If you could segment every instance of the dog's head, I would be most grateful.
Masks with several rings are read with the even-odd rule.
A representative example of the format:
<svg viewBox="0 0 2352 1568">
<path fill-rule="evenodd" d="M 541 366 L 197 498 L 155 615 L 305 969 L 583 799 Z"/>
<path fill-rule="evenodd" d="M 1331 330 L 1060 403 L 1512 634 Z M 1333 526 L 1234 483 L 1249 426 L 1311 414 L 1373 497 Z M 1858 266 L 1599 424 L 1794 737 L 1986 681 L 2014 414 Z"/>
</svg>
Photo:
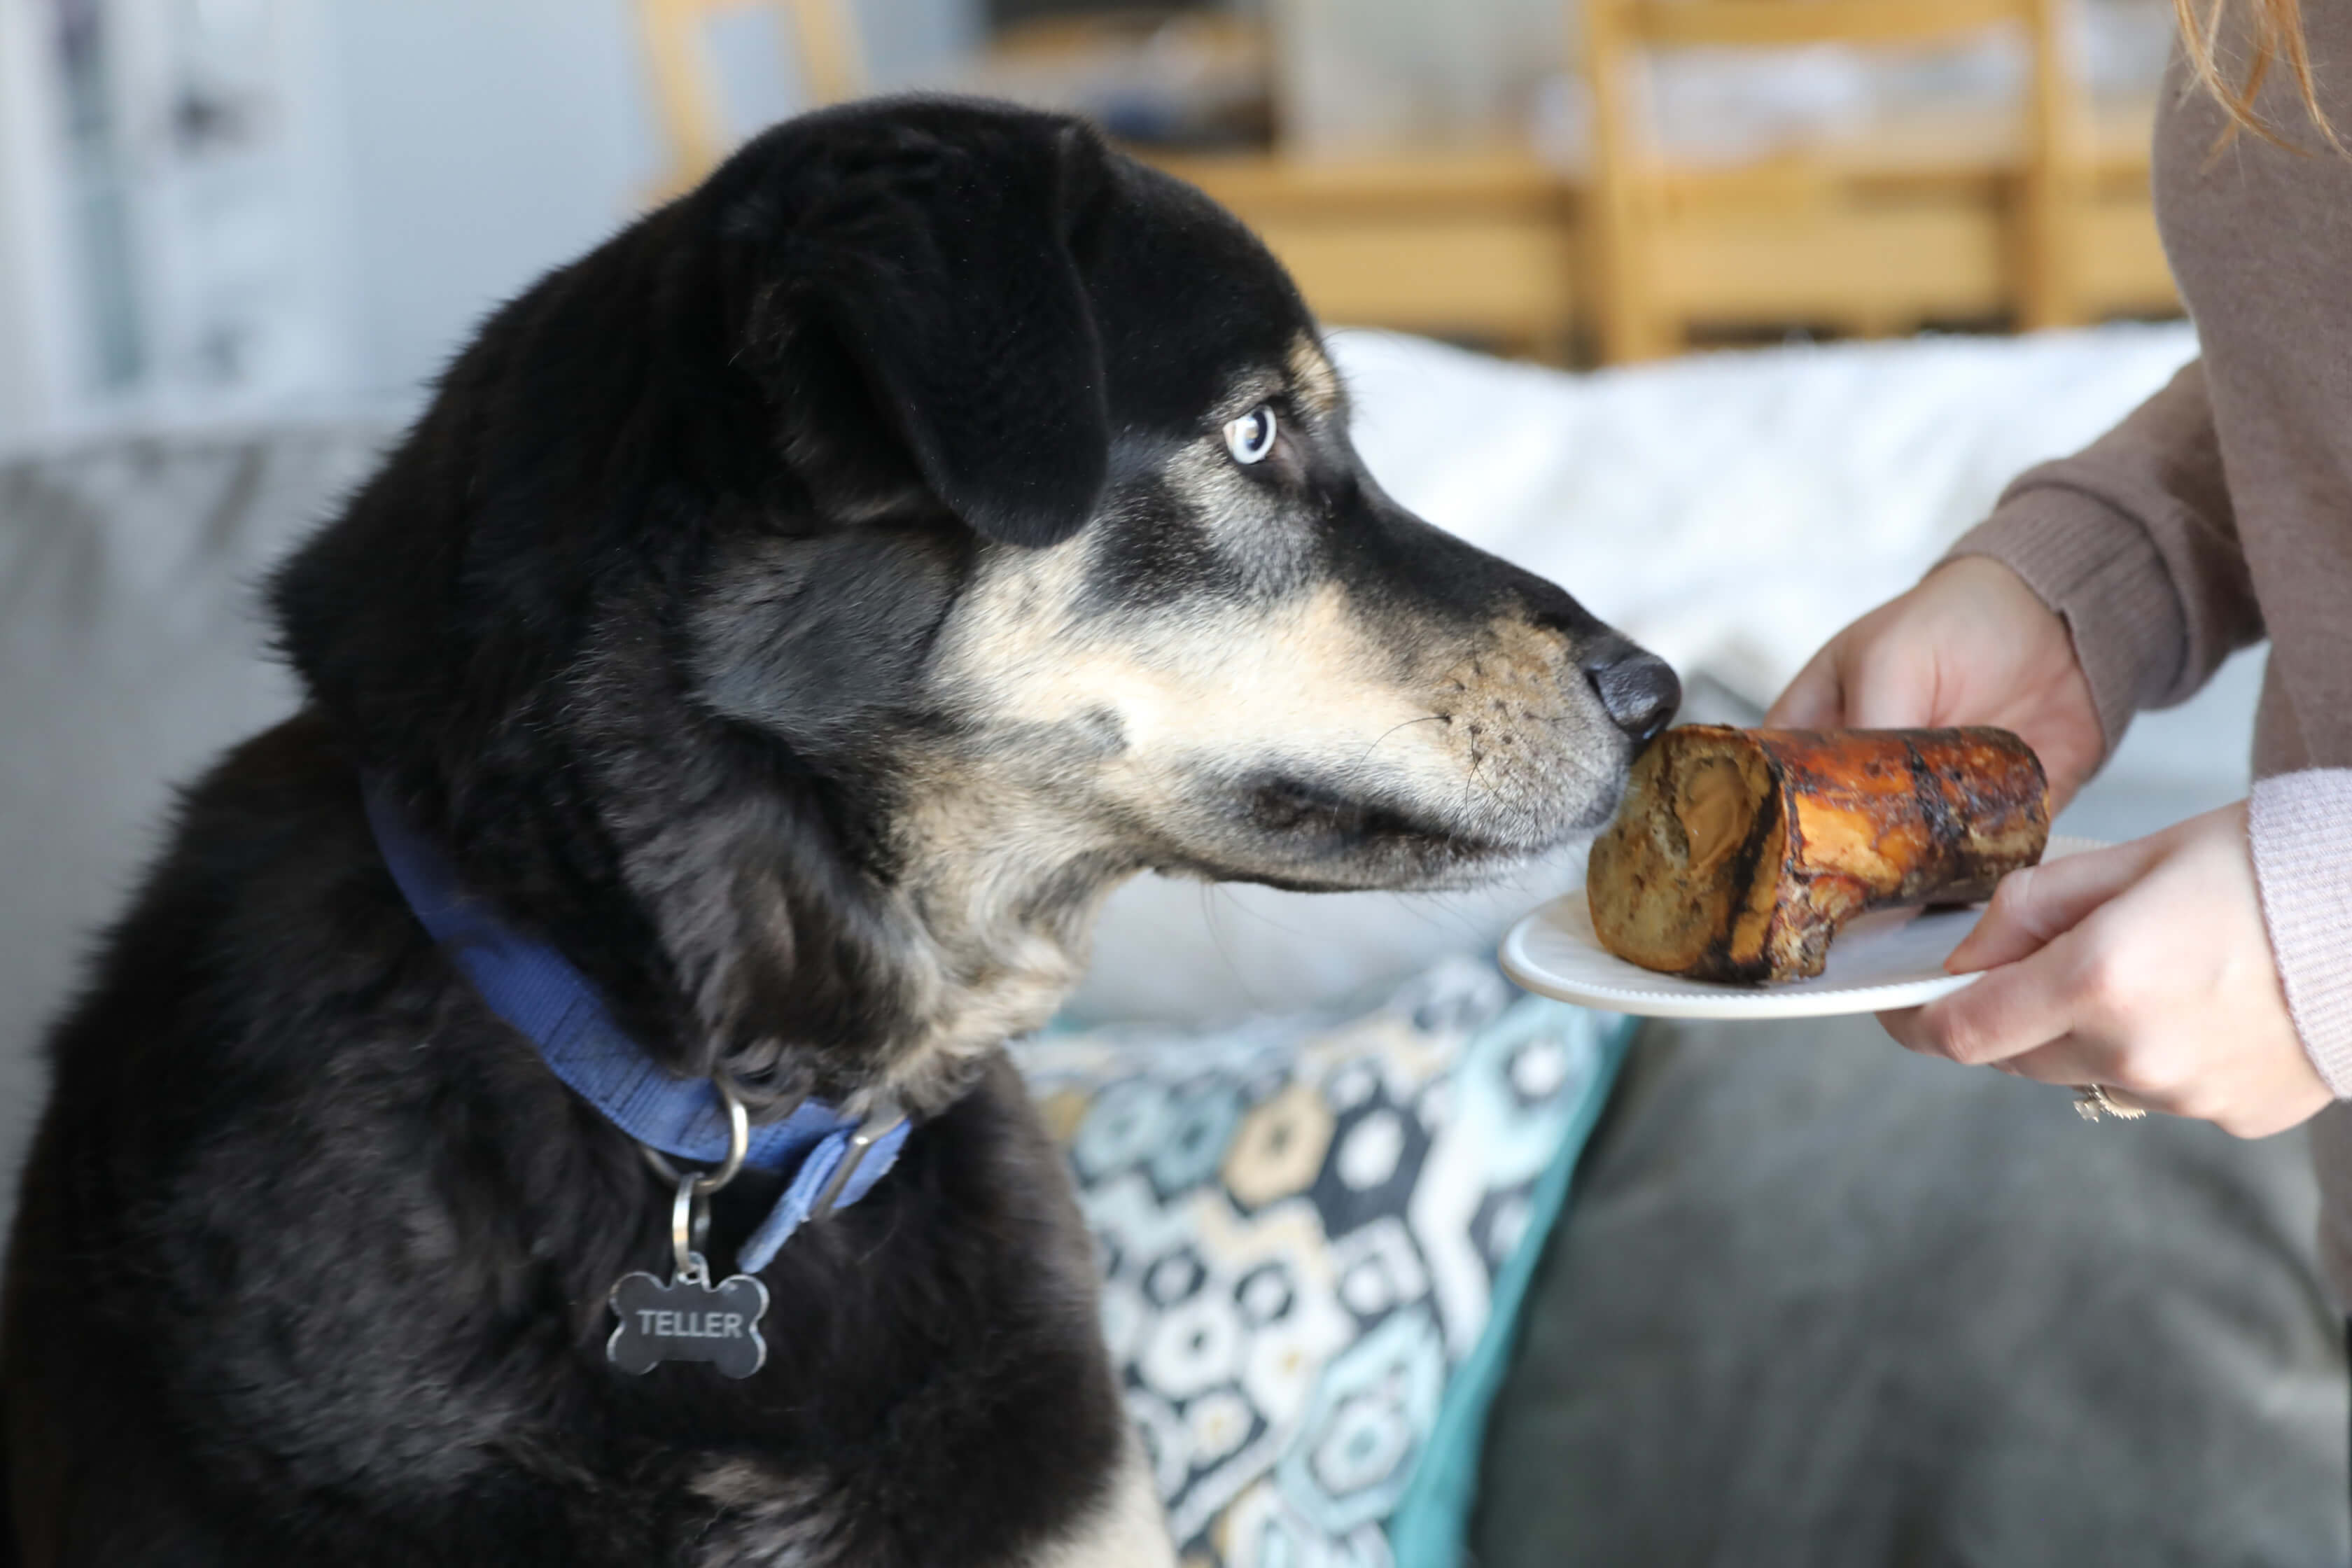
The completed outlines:
<svg viewBox="0 0 2352 1568">
<path fill-rule="evenodd" d="M 855 1096 L 885 1082 L 921 1106 L 951 1093 L 975 1052 L 1043 1019 L 1076 975 L 1099 897 L 1139 868 L 1321 889 L 1454 885 L 1518 862 L 1609 815 L 1633 751 L 1671 716 L 1674 678 L 1558 589 L 1433 529 L 1381 494 L 1349 444 L 1347 396 L 1288 279 L 1254 237 L 1197 192 L 1114 153 L 1074 121 L 981 104 L 901 100 L 798 120 L 749 145 L 701 188 L 531 290 L 492 321 L 387 469 L 279 578 L 288 647 L 362 764 L 391 773 L 481 889 L 551 934 L 678 1064 Z"/>
</svg>

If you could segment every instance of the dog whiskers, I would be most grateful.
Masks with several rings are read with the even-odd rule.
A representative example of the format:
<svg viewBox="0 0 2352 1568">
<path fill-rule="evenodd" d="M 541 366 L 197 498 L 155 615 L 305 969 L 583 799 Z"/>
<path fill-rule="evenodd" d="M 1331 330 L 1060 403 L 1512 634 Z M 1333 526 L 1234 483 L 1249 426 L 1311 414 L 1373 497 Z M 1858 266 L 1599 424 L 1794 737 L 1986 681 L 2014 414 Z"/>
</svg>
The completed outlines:
<svg viewBox="0 0 2352 1568">
<path fill-rule="evenodd" d="M 1444 715 L 1430 714 L 1396 724 L 1375 739 L 1357 760 L 1360 763 L 1368 760 L 1377 747 L 1397 732 L 1422 723 L 1448 721 Z"/>
</svg>

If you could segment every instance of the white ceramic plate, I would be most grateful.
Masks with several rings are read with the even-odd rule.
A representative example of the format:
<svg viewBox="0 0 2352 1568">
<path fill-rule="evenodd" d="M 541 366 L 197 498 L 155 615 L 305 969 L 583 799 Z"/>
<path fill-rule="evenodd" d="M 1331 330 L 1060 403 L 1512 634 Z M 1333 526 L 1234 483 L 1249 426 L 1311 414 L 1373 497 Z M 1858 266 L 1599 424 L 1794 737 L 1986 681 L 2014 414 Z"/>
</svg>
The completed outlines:
<svg viewBox="0 0 2352 1568">
<path fill-rule="evenodd" d="M 1981 907 L 1941 911 L 1890 910 L 1859 917 L 1834 936 L 1822 975 L 1779 985 L 1755 986 L 1692 980 L 1648 971 L 1609 953 L 1597 942 L 1582 883 L 1522 920 L 1506 937 L 1500 951 L 1501 965 L 1516 983 L 1537 994 L 1607 1011 L 1647 1016 L 1760 1019 L 1856 1014 L 1919 1005 L 1964 987 L 1978 977 L 1945 973 L 1943 962 L 1977 921 Z M 2044 860 L 2105 847 L 2095 841 L 2053 835 Z"/>
</svg>

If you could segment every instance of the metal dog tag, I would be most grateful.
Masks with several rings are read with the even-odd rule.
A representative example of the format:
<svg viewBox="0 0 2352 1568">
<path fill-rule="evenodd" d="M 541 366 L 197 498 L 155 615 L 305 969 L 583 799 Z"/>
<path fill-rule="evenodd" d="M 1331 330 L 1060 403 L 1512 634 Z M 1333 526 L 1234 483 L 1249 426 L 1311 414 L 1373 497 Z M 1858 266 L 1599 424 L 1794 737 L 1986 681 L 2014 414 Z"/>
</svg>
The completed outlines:
<svg viewBox="0 0 2352 1568">
<path fill-rule="evenodd" d="M 644 1270 L 625 1275 L 612 1289 L 608 1300 L 619 1321 L 606 1345 L 608 1360 L 624 1372 L 639 1375 L 666 1362 L 704 1362 L 729 1378 L 741 1379 L 755 1373 L 764 1363 L 766 1347 L 758 1327 L 770 1301 L 766 1286 L 755 1278 L 739 1274 L 712 1286 L 701 1256 L 693 1254 L 691 1268 L 667 1285 Z"/>
<path fill-rule="evenodd" d="M 758 1327 L 770 1301 L 766 1286 L 757 1279 L 738 1273 L 714 1286 L 702 1250 L 709 1226 L 708 1195 L 733 1177 L 741 1163 L 748 1136 L 743 1105 L 721 1082 L 732 1121 L 732 1152 L 717 1173 L 670 1173 L 677 1183 L 672 1215 L 674 1277 L 667 1285 L 644 1270 L 625 1274 L 611 1288 L 607 1300 L 619 1320 L 606 1344 L 607 1361 L 624 1372 L 640 1375 L 667 1362 L 702 1362 L 731 1379 L 750 1377 L 763 1365 L 767 1350 Z"/>
</svg>

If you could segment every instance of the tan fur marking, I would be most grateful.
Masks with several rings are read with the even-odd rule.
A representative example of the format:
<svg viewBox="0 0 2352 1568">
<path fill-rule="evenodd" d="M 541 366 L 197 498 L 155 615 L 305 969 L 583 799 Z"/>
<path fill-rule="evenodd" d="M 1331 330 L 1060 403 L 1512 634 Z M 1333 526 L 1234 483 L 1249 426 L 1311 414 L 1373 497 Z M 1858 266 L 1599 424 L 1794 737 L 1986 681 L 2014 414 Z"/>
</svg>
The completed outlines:
<svg viewBox="0 0 2352 1568">
<path fill-rule="evenodd" d="M 805 1562 L 830 1543 L 835 1523 L 820 1489 L 791 1479 L 755 1461 L 730 1458 L 713 1464 L 692 1479 L 692 1489 L 725 1513 L 703 1537 L 696 1561 L 705 1568 L 752 1568 Z M 1175 1568 L 1177 1560 L 1160 1502 L 1139 1442 L 1129 1432 L 1109 1494 L 1069 1535 L 1044 1549 L 1032 1562 L 1032 1568 Z"/>
<path fill-rule="evenodd" d="M 1358 627 L 1339 588 L 1329 585 L 1273 607 L 1203 605 L 1144 626 L 1099 627 L 1083 637 L 1042 622 L 975 627 L 972 642 L 957 647 L 947 664 L 982 689 L 972 704 L 1020 724 L 1052 725 L 1097 709 L 1117 715 L 1129 745 L 1125 752 L 1107 763 L 1105 783 L 1119 781 L 1138 803 L 1160 798 L 1163 767 L 1209 752 L 1239 762 L 1255 755 L 1292 757 L 1350 768 L 1370 758 L 1383 770 L 1424 771 L 1431 784 L 1452 784 L 1457 769 L 1439 760 L 1433 737 L 1398 728 L 1432 716 L 1429 705 L 1386 668 L 1393 661 Z"/>
<path fill-rule="evenodd" d="M 1300 400 L 1317 414 L 1327 416 L 1338 411 L 1341 399 L 1340 383 L 1336 372 L 1318 343 L 1310 335 L 1301 334 L 1294 342 L 1287 358 L 1291 384 Z"/>
<path fill-rule="evenodd" d="M 1138 805 L 1162 802 L 1175 784 L 1171 766 L 1209 751 L 1234 761 L 1289 759 L 1447 802 L 1470 786 L 1488 802 L 1553 792 L 1561 761 L 1559 727 L 1576 716 L 1565 646 L 1559 635 L 1514 621 L 1491 627 L 1476 647 L 1423 674 L 1397 668 L 1397 657 L 1370 635 L 1342 590 L 1328 584 L 1275 606 L 1205 605 L 1140 626 L 1097 627 L 1082 634 L 1060 617 L 975 617 L 943 658 L 944 668 L 978 687 L 969 705 L 1016 723 L 1055 726 L 1092 710 L 1117 715 L 1129 749 L 1105 763 L 1097 781 Z"/>
<path fill-rule="evenodd" d="M 1129 1436 L 1113 1493 L 1083 1529 L 1037 1559 L 1034 1568 L 1174 1568 L 1177 1561 L 1158 1496 L 1137 1441 Z"/>
<path fill-rule="evenodd" d="M 1165 471 L 1167 484 L 1203 522 L 1211 541 L 1254 592 L 1270 598 L 1303 586 L 1310 565 L 1307 531 L 1284 514 L 1278 498 L 1233 459 L 1222 438 L 1200 442 L 1173 455 Z"/>
</svg>

